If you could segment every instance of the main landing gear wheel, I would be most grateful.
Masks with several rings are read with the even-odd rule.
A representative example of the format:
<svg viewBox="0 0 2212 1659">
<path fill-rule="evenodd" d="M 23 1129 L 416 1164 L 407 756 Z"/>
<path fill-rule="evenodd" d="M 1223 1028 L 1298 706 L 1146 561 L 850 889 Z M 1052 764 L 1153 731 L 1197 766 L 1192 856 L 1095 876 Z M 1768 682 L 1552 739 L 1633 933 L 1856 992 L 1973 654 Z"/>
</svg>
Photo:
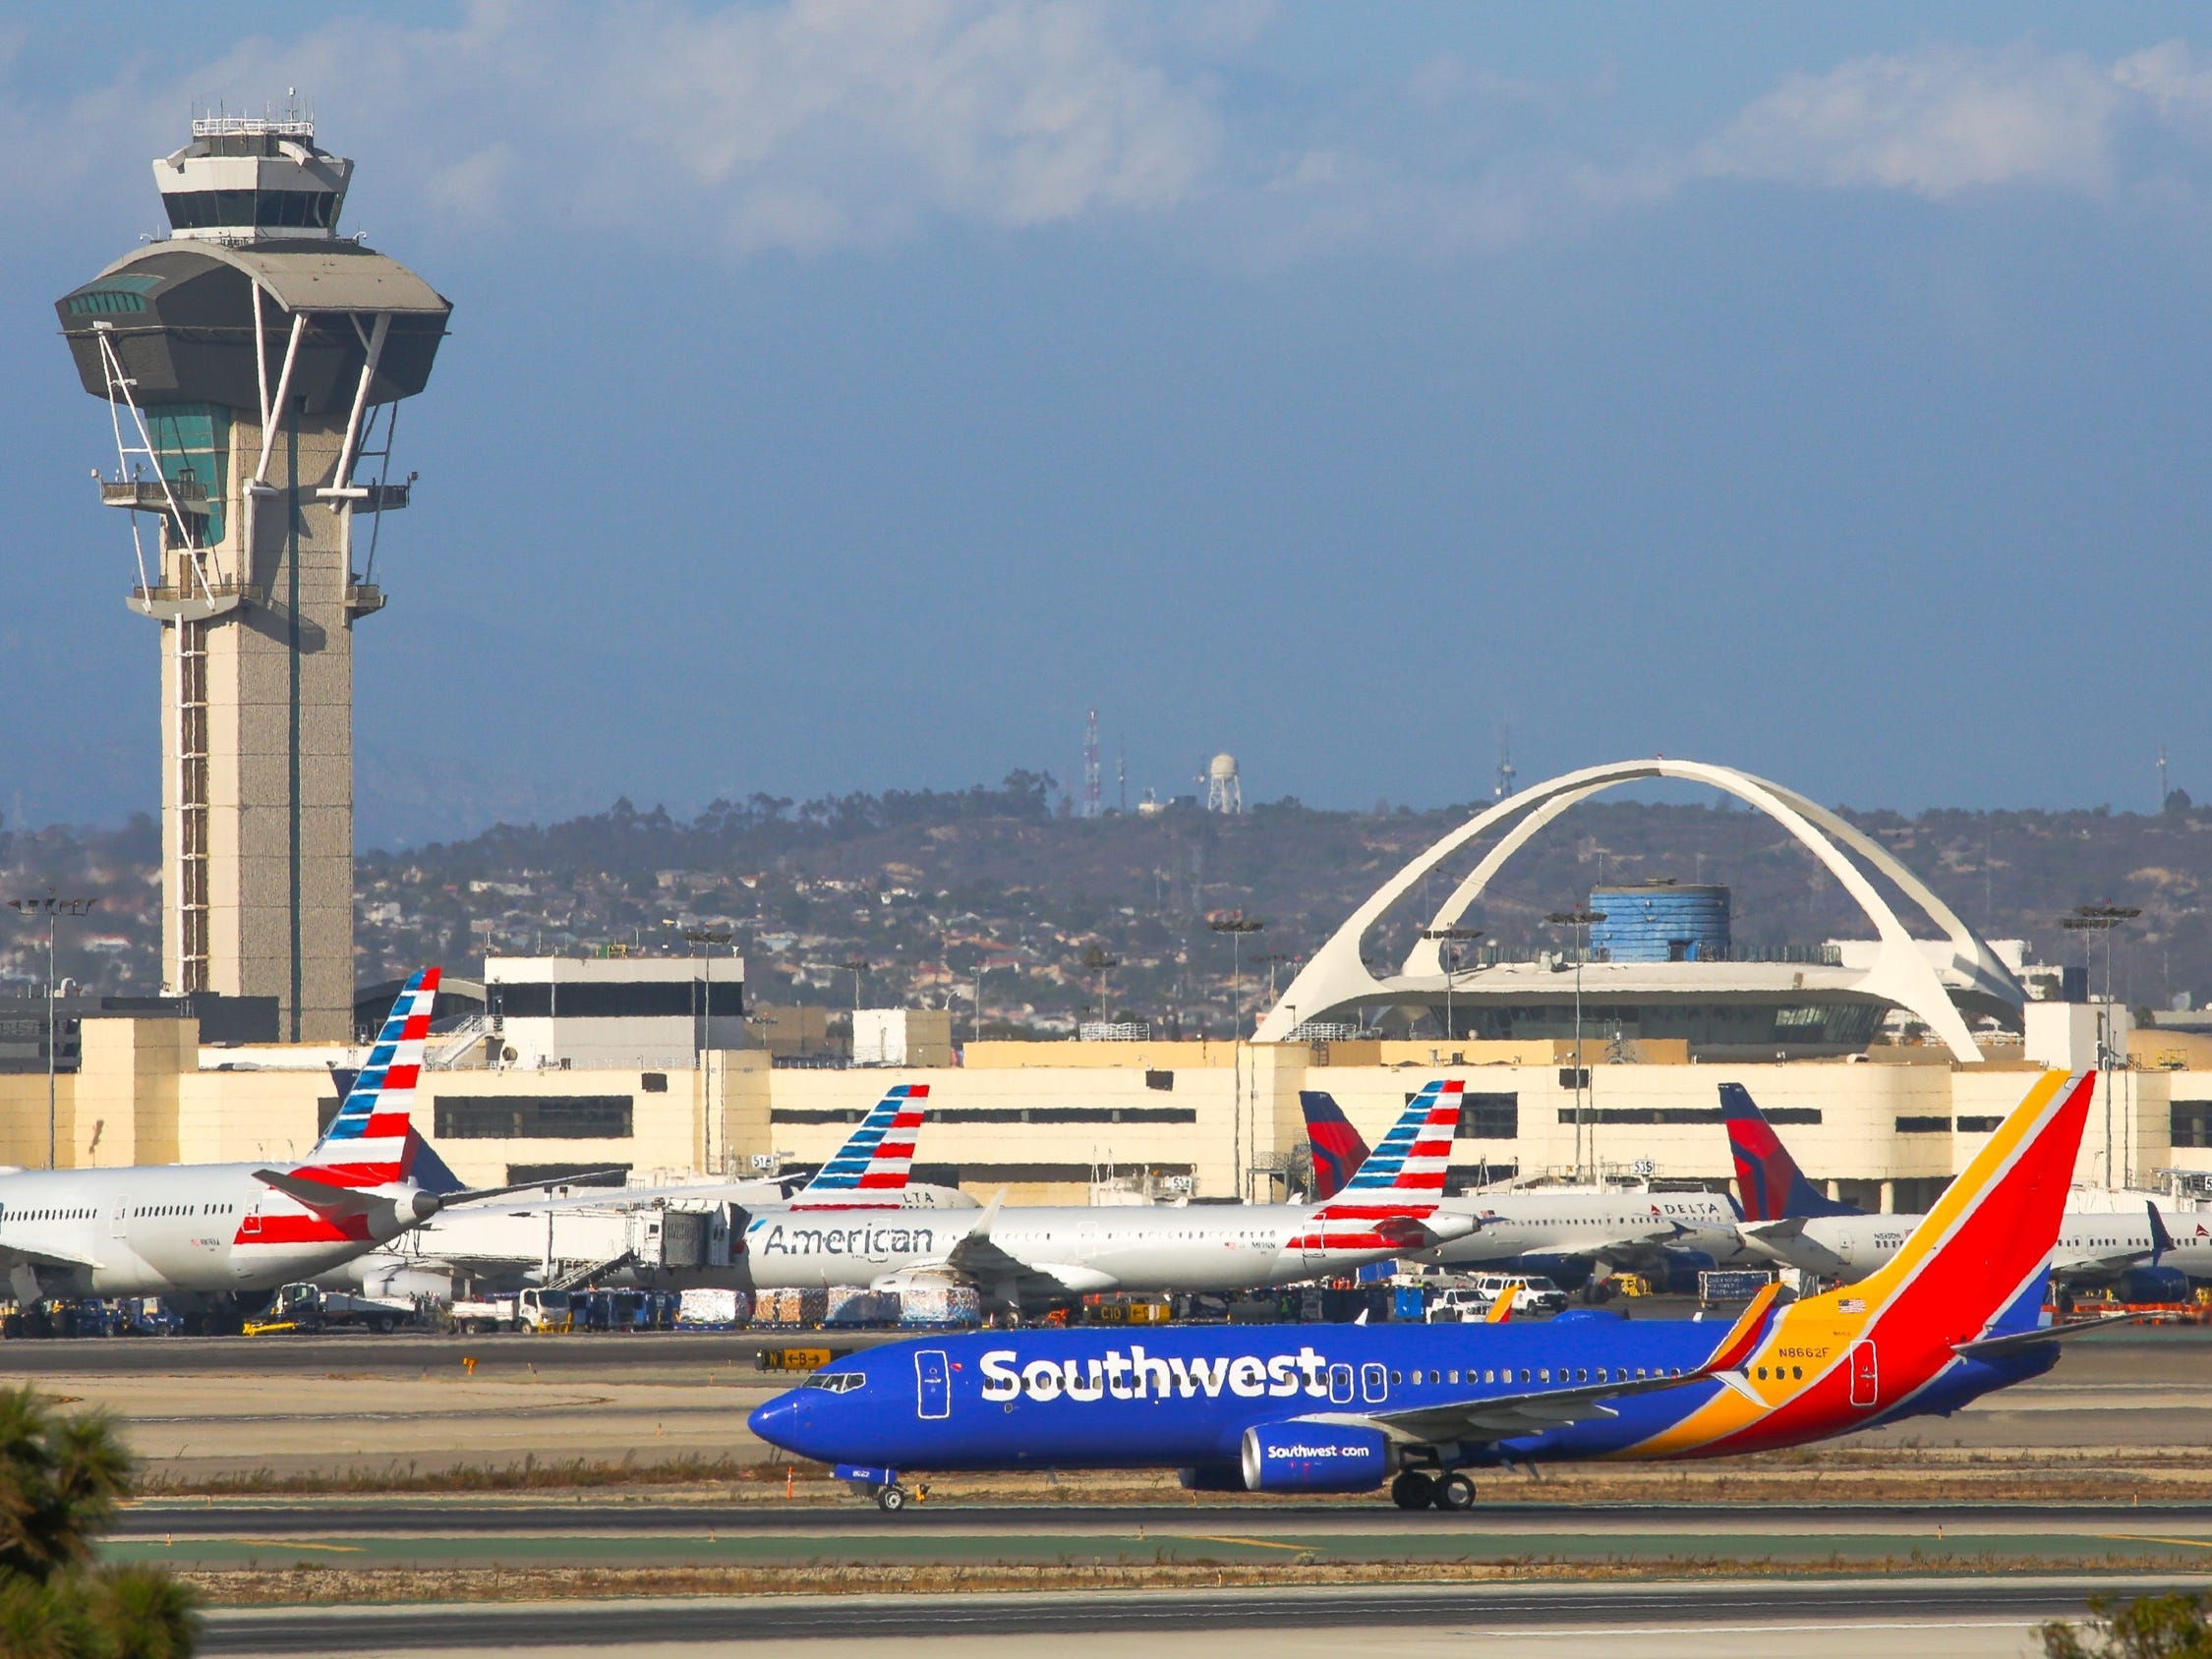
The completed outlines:
<svg viewBox="0 0 2212 1659">
<path fill-rule="evenodd" d="M 875 1501 L 881 1511 L 893 1514 L 902 1512 L 908 1501 L 908 1494 L 900 1485 L 890 1484 L 878 1488 L 875 1493 Z"/>
<path fill-rule="evenodd" d="M 1426 1509 L 1435 1501 L 1436 1483 L 1429 1475 L 1416 1470 L 1405 1470 L 1395 1477 L 1390 1490 L 1393 1502 L 1401 1509 L 1410 1511 Z"/>
<path fill-rule="evenodd" d="M 1472 1509 L 1476 1501 L 1476 1488 L 1471 1478 L 1463 1472 L 1454 1472 L 1434 1483 L 1433 1503 L 1437 1510 L 1449 1512 L 1464 1512 Z"/>
</svg>

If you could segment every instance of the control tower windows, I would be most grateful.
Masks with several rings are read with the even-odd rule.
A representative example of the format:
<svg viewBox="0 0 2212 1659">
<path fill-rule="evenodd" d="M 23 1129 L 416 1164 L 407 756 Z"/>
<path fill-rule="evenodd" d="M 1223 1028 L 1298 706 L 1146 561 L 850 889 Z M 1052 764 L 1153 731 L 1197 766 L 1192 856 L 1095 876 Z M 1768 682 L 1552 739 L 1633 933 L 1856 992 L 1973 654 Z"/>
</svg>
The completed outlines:
<svg viewBox="0 0 2212 1659">
<path fill-rule="evenodd" d="M 162 199 L 173 228 L 181 230 L 227 228 L 265 230 L 292 228 L 328 230 L 335 221 L 337 194 L 320 191 L 243 190 L 168 192 Z"/>
</svg>

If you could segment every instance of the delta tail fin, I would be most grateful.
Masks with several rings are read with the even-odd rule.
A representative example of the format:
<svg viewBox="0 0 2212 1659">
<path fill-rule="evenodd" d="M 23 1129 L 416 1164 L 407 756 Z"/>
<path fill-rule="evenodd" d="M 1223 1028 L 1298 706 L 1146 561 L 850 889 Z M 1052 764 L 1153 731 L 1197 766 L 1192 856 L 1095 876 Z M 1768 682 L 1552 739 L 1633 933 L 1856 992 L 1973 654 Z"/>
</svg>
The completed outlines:
<svg viewBox="0 0 2212 1659">
<path fill-rule="evenodd" d="M 916 1137 L 924 1117 L 929 1085 L 902 1083 L 892 1086 L 838 1151 L 793 1197 L 795 1207 L 899 1205 L 910 1179 Z"/>
<path fill-rule="evenodd" d="M 1318 1202 L 1334 1198 L 1370 1155 L 1368 1146 L 1329 1093 L 1317 1090 L 1301 1090 L 1300 1099 L 1309 1133 L 1314 1188 L 1310 1196 Z"/>
<path fill-rule="evenodd" d="M 411 1114 L 441 971 L 434 966 L 418 970 L 403 987 L 331 1123 L 306 1161 L 290 1173 L 296 1177 L 337 1187 L 375 1186 L 406 1180 L 423 1142 L 413 1133 Z"/>
<path fill-rule="evenodd" d="M 1719 1085 L 1721 1109 L 1734 1164 L 1744 1221 L 1763 1222 L 1804 1217 L 1860 1214 L 1855 1207 L 1826 1197 L 1805 1176 L 1744 1086 L 1731 1082 Z"/>
</svg>

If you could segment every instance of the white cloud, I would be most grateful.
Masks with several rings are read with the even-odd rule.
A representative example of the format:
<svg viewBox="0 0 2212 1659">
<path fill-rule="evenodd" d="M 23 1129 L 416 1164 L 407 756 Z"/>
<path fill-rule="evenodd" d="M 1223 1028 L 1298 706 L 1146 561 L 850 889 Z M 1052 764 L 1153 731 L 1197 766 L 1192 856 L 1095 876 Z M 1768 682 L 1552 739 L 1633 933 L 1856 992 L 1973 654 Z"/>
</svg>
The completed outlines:
<svg viewBox="0 0 2212 1659">
<path fill-rule="evenodd" d="M 2212 105 L 2212 78 L 2184 43 L 2173 42 L 2105 65 L 2079 53 L 2050 53 L 2025 44 L 1991 52 L 1944 44 L 1909 53 L 1859 58 L 1821 75 L 1795 75 L 1754 102 L 1697 154 L 1698 169 L 1710 175 L 1774 180 L 1804 185 L 1899 190 L 1938 200 L 2002 185 L 2033 185 L 2100 195 L 2129 181 L 2125 140 L 2133 128 L 2165 129 L 2170 137 L 2202 130 Z"/>
<path fill-rule="evenodd" d="M 891 240 L 935 217 L 1017 228 L 1175 207 L 1204 191 L 1220 152 L 1220 121 L 1202 86 L 1164 66 L 1144 34 L 1144 17 L 1100 0 L 799 0 L 704 12 L 660 0 L 600 7 L 481 0 L 453 29 L 405 29 L 356 22 L 336 23 L 291 43 L 253 39 L 190 78 L 193 94 L 255 101 L 271 86 L 297 85 L 318 92 L 325 141 L 385 170 L 406 166 L 433 209 L 461 220 L 557 212 L 582 225 L 695 234 L 745 249 L 817 250 Z M 181 88 L 164 100 L 180 115 L 188 98 Z"/>
</svg>

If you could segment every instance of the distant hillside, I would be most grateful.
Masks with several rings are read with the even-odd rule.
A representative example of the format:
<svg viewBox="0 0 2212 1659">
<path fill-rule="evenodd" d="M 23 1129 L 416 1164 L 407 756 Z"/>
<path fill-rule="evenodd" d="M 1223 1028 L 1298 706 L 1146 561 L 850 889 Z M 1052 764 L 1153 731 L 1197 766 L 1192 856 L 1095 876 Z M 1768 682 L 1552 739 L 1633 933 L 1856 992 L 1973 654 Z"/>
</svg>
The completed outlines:
<svg viewBox="0 0 2212 1659">
<path fill-rule="evenodd" d="M 438 952 L 476 954 L 487 937 L 502 949 L 568 949 L 668 935 L 668 921 L 729 928 L 762 993 L 850 1005 L 853 960 L 862 959 L 861 1001 L 945 1000 L 966 1010 L 978 961 L 1011 963 L 984 979 L 988 1014 L 1047 1028 L 1099 1006 L 1096 953 L 1121 959 L 1105 973 L 1110 1013 L 1227 1029 L 1231 947 L 1203 925 L 1207 912 L 1240 908 L 1267 925 L 1246 944 L 1247 993 L 1313 948 L 1382 880 L 1474 808 L 1367 814 L 1312 811 L 1286 799 L 1233 820 L 1187 810 L 1084 820 L 1055 816 L 1049 777 L 1016 772 L 997 789 L 718 803 L 688 824 L 621 802 L 608 813 L 536 830 L 502 827 L 471 840 L 361 860 L 366 978 Z M 2045 960 L 2071 949 L 2056 919 L 2074 904 L 2106 898 L 2140 905 L 2146 914 L 2115 942 L 2115 989 L 2138 1003 L 2212 991 L 2212 935 L 2201 902 L 2212 874 L 2212 818 L 2178 795 L 2166 815 L 1929 812 L 1917 818 L 1847 811 L 1988 937 L 2025 937 Z M 1672 877 L 1730 885 L 1739 945 L 1765 950 L 1868 931 L 1844 892 L 1774 824 L 1747 809 L 1612 800 L 1582 806 L 1526 848 L 1471 920 L 1510 951 L 1557 944 L 1541 920 L 1603 880 Z M 1405 915 L 1385 950 L 1402 951 L 1420 918 Z"/>
<path fill-rule="evenodd" d="M 760 998 L 851 1006 L 855 960 L 862 1002 L 952 1001 L 965 1031 L 979 963 L 988 1025 L 1055 1031 L 1097 1009 L 1102 955 L 1109 1013 L 1221 1032 L 1229 1029 L 1231 945 L 1204 926 L 1207 912 L 1239 908 L 1267 925 L 1244 946 L 1247 1010 L 1260 1006 L 1270 971 L 1282 979 L 1322 940 L 1387 875 L 1473 810 L 1321 813 L 1285 799 L 1229 820 L 1180 808 L 1155 817 L 1060 818 L 1050 777 L 1017 771 L 996 788 L 719 802 L 688 823 L 621 801 L 606 812 L 544 827 L 499 826 L 468 840 L 364 855 L 357 863 L 359 979 L 370 983 L 426 960 L 473 965 L 485 951 L 665 948 L 678 927 L 728 929 Z M 2075 950 L 2056 922 L 2073 904 L 2110 898 L 2145 911 L 2114 944 L 2115 989 L 2135 1004 L 2212 995 L 2212 934 L 2202 896 L 2212 882 L 2212 815 L 2177 796 L 2167 813 L 1849 813 L 1990 937 L 2025 937 L 2046 961 Z M 1527 848 L 1470 921 L 1510 951 L 1556 944 L 1541 920 L 1603 880 L 1668 877 L 1729 884 L 1739 945 L 1764 950 L 1866 932 L 1850 900 L 1780 830 L 1747 809 L 1613 800 L 1579 807 Z M 0 832 L 8 897 L 53 887 L 101 898 L 90 920 L 62 928 L 62 971 L 100 991 L 153 991 L 158 979 L 157 837 L 143 817 L 120 830 Z M 43 931 L 20 925 L 0 948 L 0 987 L 43 985 Z M 1420 919 L 1408 913 L 1383 940 L 1383 955 L 1402 952 Z M 1439 899 L 1457 871 L 1431 882 Z"/>
</svg>

